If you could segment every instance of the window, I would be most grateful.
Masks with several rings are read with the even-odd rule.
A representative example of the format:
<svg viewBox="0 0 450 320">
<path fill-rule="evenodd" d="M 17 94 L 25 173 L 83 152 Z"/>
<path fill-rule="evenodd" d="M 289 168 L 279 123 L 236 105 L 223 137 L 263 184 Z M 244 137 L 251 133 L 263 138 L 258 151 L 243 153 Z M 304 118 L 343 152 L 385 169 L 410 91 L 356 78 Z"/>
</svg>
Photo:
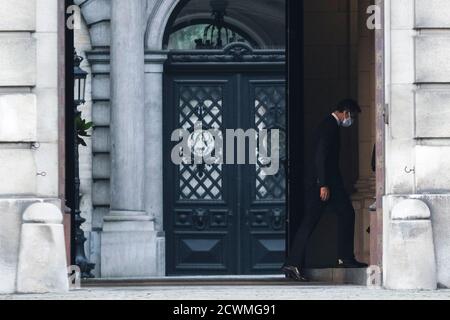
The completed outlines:
<svg viewBox="0 0 450 320">
<path fill-rule="evenodd" d="M 202 49 L 200 48 L 210 47 L 207 43 L 215 43 L 218 35 L 217 28 L 213 31 L 209 24 L 195 24 L 180 29 L 172 33 L 169 38 L 168 49 L 185 50 Z M 221 35 L 225 45 L 227 44 L 226 38 L 229 43 L 238 41 L 250 44 L 250 41 L 241 34 L 224 27 L 221 32 Z M 198 44 L 201 39 L 203 46 Z"/>
</svg>

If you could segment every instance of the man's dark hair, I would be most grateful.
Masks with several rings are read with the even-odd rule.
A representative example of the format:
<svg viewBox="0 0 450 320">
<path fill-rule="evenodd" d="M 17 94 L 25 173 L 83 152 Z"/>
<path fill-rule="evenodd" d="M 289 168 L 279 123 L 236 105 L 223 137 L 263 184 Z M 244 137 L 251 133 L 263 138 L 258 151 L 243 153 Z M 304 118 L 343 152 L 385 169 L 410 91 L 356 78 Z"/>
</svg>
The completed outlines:
<svg viewBox="0 0 450 320">
<path fill-rule="evenodd" d="M 361 113 L 361 109 L 357 102 L 355 100 L 351 99 L 344 99 L 339 102 L 336 107 L 336 111 L 342 112 L 347 111 L 351 112 L 352 113 Z"/>
</svg>

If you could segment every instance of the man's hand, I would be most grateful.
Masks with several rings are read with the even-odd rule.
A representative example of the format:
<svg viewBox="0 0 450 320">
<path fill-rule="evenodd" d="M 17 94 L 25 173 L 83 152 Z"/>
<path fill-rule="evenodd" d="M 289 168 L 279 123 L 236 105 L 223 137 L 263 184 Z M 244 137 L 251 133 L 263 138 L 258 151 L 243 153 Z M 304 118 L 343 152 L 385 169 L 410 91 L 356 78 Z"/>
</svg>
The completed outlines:
<svg viewBox="0 0 450 320">
<path fill-rule="evenodd" d="M 327 187 L 321 187 L 320 190 L 320 197 L 323 202 L 325 202 L 329 200 L 330 198 L 330 189 Z"/>
</svg>

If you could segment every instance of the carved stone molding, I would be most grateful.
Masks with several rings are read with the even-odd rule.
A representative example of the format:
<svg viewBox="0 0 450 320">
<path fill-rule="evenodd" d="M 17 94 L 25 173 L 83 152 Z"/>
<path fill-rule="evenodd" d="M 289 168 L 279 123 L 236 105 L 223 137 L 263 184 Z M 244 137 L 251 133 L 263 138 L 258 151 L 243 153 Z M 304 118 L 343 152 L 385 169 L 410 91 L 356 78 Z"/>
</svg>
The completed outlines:
<svg viewBox="0 0 450 320">
<path fill-rule="evenodd" d="M 228 45 L 223 50 L 200 50 L 178 51 L 172 51 L 169 55 L 169 63 L 173 64 L 190 63 L 271 63 L 277 63 L 284 64 L 286 60 L 286 54 L 284 50 L 255 50 L 246 43 L 236 42 Z"/>
</svg>

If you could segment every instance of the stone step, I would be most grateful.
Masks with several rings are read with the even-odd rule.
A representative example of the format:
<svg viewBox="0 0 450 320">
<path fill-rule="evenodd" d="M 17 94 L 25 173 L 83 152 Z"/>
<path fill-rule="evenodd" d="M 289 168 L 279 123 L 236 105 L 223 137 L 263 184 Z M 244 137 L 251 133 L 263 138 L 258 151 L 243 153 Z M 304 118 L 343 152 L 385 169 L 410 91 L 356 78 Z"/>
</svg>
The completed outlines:
<svg viewBox="0 0 450 320">
<path fill-rule="evenodd" d="M 367 272 L 367 268 L 359 268 L 355 269 L 347 268 L 331 268 L 327 269 L 305 269 L 305 273 L 310 280 L 316 282 L 323 282 L 333 284 L 342 284 L 361 285 L 366 286 L 368 277 Z"/>
<path fill-rule="evenodd" d="M 344 284 L 355 285 L 366 285 L 366 269 L 306 269 L 305 272 L 311 281 L 307 283 L 296 282 L 286 278 L 282 275 L 278 274 L 274 275 L 247 275 L 239 276 L 235 275 L 217 276 L 174 276 L 147 278 L 136 278 L 132 279 L 126 278 L 111 278 L 87 279 L 82 281 L 82 287 L 134 287 L 157 286 L 187 286 L 208 285 L 223 286 L 246 285 L 252 286 L 259 285 L 328 285 L 340 285 Z"/>
</svg>

